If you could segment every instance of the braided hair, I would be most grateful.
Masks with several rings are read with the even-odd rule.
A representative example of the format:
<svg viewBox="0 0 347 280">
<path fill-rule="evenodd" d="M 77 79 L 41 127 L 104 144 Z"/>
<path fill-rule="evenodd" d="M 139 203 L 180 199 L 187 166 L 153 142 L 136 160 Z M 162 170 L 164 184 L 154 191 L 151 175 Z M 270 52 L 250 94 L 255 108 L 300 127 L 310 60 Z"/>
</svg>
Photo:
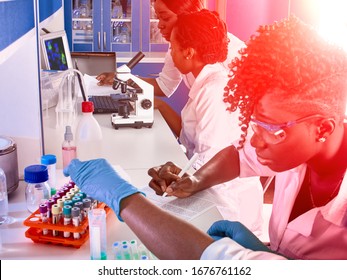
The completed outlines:
<svg viewBox="0 0 347 280">
<path fill-rule="evenodd" d="M 191 13 L 199 11 L 205 8 L 202 0 L 161 0 L 171 11 L 177 15 L 185 13 Z"/>
<path fill-rule="evenodd" d="M 194 13 L 178 15 L 176 24 L 174 26 L 179 43 L 182 48 L 187 48 L 191 47 L 195 49 L 203 63 L 208 64 L 212 64 L 218 62 L 223 62 L 227 58 L 228 48 L 228 41 L 226 25 L 220 18 L 217 12 L 214 12 L 205 9 Z"/>
<path fill-rule="evenodd" d="M 281 97 L 283 101 L 283 108 L 291 112 L 305 115 L 321 113 L 342 122 L 345 114 L 347 98 L 347 56 L 343 50 L 323 40 L 313 28 L 304 23 L 294 16 L 290 17 L 274 24 L 262 26 L 257 30 L 258 34 L 251 37 L 245 48 L 240 51 L 241 57 L 233 60 L 230 65 L 230 79 L 225 89 L 224 101 L 230 104 L 228 110 L 233 111 L 240 108 L 240 125 L 243 132 L 238 149 L 243 148 L 251 115 L 257 102 L 266 94 L 273 94 Z"/>
</svg>

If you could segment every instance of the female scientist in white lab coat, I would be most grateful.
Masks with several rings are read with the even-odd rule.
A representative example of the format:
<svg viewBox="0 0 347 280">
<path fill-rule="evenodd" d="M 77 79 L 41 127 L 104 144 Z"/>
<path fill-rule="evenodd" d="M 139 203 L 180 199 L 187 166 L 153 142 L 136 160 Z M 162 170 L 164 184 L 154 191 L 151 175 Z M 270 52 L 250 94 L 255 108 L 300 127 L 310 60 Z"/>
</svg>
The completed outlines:
<svg viewBox="0 0 347 280">
<path fill-rule="evenodd" d="M 155 207 L 133 186 L 119 177 L 105 160 L 82 162 L 75 159 L 65 171 L 88 195 L 105 202 L 115 211 L 120 219 L 124 220 L 149 249 L 160 259 L 284 259 L 282 255 L 296 259 L 347 259 L 347 181 L 345 174 L 347 163 L 347 126 L 344 120 L 347 98 L 347 56 L 344 51 L 327 43 L 313 30 L 294 17 L 260 28 L 256 36 L 252 36 L 243 52 L 242 58 L 234 61 L 231 66 L 231 76 L 225 96 L 231 110 L 240 107 L 243 127 L 247 128 L 250 123 L 254 133 L 250 141 L 241 142 L 222 151 L 192 175 L 187 174 L 179 179 L 177 175 L 181 169 L 171 163 L 162 166 L 159 175 L 173 181 L 165 190 L 172 195 L 185 196 L 239 176 L 264 175 L 276 174 L 273 208 L 269 226 L 271 251 L 260 243 L 254 236 L 237 222 L 219 221 L 212 225 L 207 234 Z"/>
<path fill-rule="evenodd" d="M 155 11 L 158 18 L 159 19 L 158 26 L 163 37 L 170 43 L 171 32 L 179 14 L 196 12 L 204 9 L 203 0 L 156 0 L 154 4 Z M 165 55 L 164 65 L 162 70 L 157 78 L 142 78 L 146 81 L 154 86 L 154 92 L 155 96 L 170 97 L 175 91 L 183 79 L 188 88 L 190 88 L 195 79 L 191 73 L 183 74 L 176 68 L 172 60 L 171 52 L 170 51 Z M 239 56 L 238 51 L 245 46 L 244 42 L 239 39 L 230 33 L 228 33 L 229 42 L 228 47 L 228 55 L 223 64 L 228 71 L 228 65 L 235 56 Z M 102 73 L 96 77 L 99 81 L 99 85 L 112 85 L 115 73 L 111 72 L 106 73 Z"/>
</svg>

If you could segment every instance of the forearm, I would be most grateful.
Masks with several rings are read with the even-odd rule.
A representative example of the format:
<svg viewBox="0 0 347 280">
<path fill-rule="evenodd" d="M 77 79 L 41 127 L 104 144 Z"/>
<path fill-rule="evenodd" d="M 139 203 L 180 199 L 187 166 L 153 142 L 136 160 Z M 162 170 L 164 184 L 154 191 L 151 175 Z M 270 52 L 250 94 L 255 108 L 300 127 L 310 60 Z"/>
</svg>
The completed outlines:
<svg viewBox="0 0 347 280">
<path fill-rule="evenodd" d="M 132 230 L 150 251 L 160 259 L 199 259 L 203 252 L 214 240 L 203 232 L 186 222 L 171 215 L 149 202 L 146 198 L 139 194 L 135 194 L 123 199 L 121 205 L 121 217 Z"/>
<path fill-rule="evenodd" d="M 178 115 L 174 109 L 165 102 L 156 97 L 155 102 L 155 106 L 160 112 L 163 117 L 170 128 L 177 137 L 179 137 L 182 128 L 180 115 Z"/>
<path fill-rule="evenodd" d="M 198 191 L 203 190 L 216 185 L 229 181 L 238 177 L 240 173 L 239 154 L 235 147 L 231 145 L 225 148 L 219 152 L 213 157 L 210 160 L 194 173 L 194 177 L 197 181 Z"/>
<path fill-rule="evenodd" d="M 166 97 L 165 93 L 162 91 L 157 82 L 155 78 L 149 78 L 141 77 L 141 79 L 152 85 L 154 88 L 154 95 L 157 96 L 162 97 Z"/>
</svg>

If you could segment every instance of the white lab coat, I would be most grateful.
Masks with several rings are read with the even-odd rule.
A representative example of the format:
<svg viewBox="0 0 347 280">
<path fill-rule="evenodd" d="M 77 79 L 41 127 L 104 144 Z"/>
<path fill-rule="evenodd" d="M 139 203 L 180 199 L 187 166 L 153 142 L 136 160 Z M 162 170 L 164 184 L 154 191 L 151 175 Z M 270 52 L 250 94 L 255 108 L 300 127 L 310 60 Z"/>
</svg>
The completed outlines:
<svg viewBox="0 0 347 280">
<path fill-rule="evenodd" d="M 182 127 L 179 140 L 186 147 L 188 159 L 195 153 L 198 153 L 198 159 L 193 166 L 197 170 L 218 152 L 222 149 L 230 145 L 240 137 L 241 133 L 238 117 L 239 115 L 238 111 L 231 113 L 226 110 L 227 105 L 223 100 L 224 87 L 229 79 L 228 72 L 220 62 L 212 65 L 210 64 L 205 66 L 196 78 L 189 92 L 189 98 L 181 113 L 182 121 Z M 216 201 L 218 208 L 224 219 L 240 221 L 250 228 L 255 234 L 260 235 L 262 228 L 262 214 L 263 192 L 261 184 L 258 177 L 237 180 L 216 186 L 206 191 L 211 197 L 218 198 Z"/>
<path fill-rule="evenodd" d="M 190 73 L 186 75 L 181 74 L 180 72 L 174 65 L 170 50 L 166 54 L 164 61 L 164 65 L 162 70 L 159 74 L 158 78 L 156 80 L 159 86 L 166 96 L 169 97 L 173 94 L 179 85 L 182 80 L 183 79 L 187 87 L 190 89 L 195 79 L 194 76 Z M 229 70 L 228 64 L 230 64 L 231 60 L 237 56 L 240 56 L 238 52 L 241 48 L 245 47 L 245 43 L 230 33 L 228 33 L 229 42 L 228 47 L 228 55 L 226 60 L 224 61 L 223 65 L 228 72 Z"/>
<path fill-rule="evenodd" d="M 296 259 L 347 259 L 347 180 L 345 176 L 337 196 L 324 206 L 312 209 L 296 218 L 288 223 L 289 217 L 301 185 L 304 179 L 307 166 L 303 164 L 293 169 L 276 174 L 276 181 L 273 205 L 269 226 L 269 232 L 271 249 L 289 258 Z M 279 256 L 273 255 L 263 252 L 253 252 L 243 248 L 238 244 L 230 239 L 225 238 L 212 244 L 206 249 L 201 258 L 206 259 L 265 259 L 282 258 Z M 247 176 L 257 174 L 266 174 L 270 175 L 271 171 L 258 163 L 254 150 L 247 145 L 246 152 L 240 151 L 240 156 L 241 176 Z"/>
</svg>

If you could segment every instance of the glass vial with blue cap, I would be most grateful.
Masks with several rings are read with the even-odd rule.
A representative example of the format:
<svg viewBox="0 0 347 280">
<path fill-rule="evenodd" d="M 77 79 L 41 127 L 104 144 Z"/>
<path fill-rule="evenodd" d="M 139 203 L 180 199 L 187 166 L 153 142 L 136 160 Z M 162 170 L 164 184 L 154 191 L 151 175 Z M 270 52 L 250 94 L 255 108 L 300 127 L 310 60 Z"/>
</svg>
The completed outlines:
<svg viewBox="0 0 347 280">
<path fill-rule="evenodd" d="M 52 192 L 51 195 L 54 195 L 56 191 L 56 164 L 57 160 L 55 155 L 51 154 L 46 154 L 48 155 L 43 155 L 41 158 L 41 164 L 47 166 L 48 172 L 48 183 Z"/>
<path fill-rule="evenodd" d="M 50 187 L 48 183 L 48 170 L 47 166 L 43 165 L 30 165 L 24 169 L 24 179 L 27 184 L 25 192 L 26 203 L 28 211 L 32 213 L 38 210 L 40 204 L 45 203 L 51 196 L 51 191 Z"/>
</svg>

